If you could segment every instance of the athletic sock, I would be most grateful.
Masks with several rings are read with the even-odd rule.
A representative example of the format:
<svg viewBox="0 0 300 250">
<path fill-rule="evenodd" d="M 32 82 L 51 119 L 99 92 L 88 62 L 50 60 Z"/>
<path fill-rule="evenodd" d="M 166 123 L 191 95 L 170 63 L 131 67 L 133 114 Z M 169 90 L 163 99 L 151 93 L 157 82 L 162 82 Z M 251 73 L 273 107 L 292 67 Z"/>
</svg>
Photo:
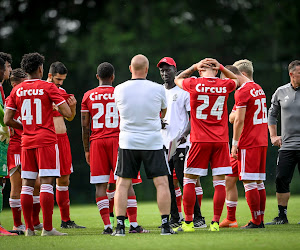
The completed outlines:
<svg viewBox="0 0 300 250">
<path fill-rule="evenodd" d="M 201 204 L 203 196 L 203 191 L 202 187 L 195 187 L 195 190 L 197 198 L 199 205 L 200 209 L 201 208 Z"/>
<path fill-rule="evenodd" d="M 43 227 L 46 231 L 50 231 L 53 229 L 52 220 L 53 211 L 54 205 L 54 195 L 53 186 L 50 184 L 42 184 L 40 188 L 40 204 L 42 209 L 43 215 Z"/>
<path fill-rule="evenodd" d="M 284 206 L 278 205 L 278 217 L 283 218 L 287 218 L 287 206 Z"/>
<path fill-rule="evenodd" d="M 244 184 L 245 192 L 246 199 L 251 212 L 252 218 L 252 222 L 257 225 L 260 225 L 261 223 L 260 208 L 260 196 L 257 187 L 257 183 L 255 182 L 250 183 Z"/>
<path fill-rule="evenodd" d="M 36 226 L 40 224 L 40 222 L 39 215 L 41 206 L 40 205 L 40 196 L 33 196 L 33 210 L 32 217 L 33 225 Z"/>
<path fill-rule="evenodd" d="M 212 182 L 215 190 L 214 193 L 213 201 L 214 207 L 214 215 L 212 221 L 219 222 L 221 216 L 225 201 L 226 195 L 225 184 L 225 180 L 217 180 Z"/>
<path fill-rule="evenodd" d="M 197 179 L 192 179 L 184 177 L 183 184 L 184 185 L 183 190 L 183 203 L 185 215 L 185 219 L 187 223 L 188 222 L 193 221 L 194 207 L 196 199 L 195 192 L 195 185 L 197 181 Z"/>
<path fill-rule="evenodd" d="M 264 215 L 266 203 L 266 192 L 265 187 L 263 182 L 258 184 L 257 183 L 257 188 L 259 192 L 260 198 L 260 207 L 261 221 L 264 221 Z"/>
<path fill-rule="evenodd" d="M 176 201 L 177 206 L 178 210 L 178 212 L 182 214 L 182 205 L 181 207 L 182 193 L 180 187 L 179 187 L 175 189 Z"/>
<path fill-rule="evenodd" d="M 136 196 L 128 196 L 127 207 L 127 212 L 130 224 L 131 225 L 134 227 L 136 227 L 138 226 L 137 219 L 137 203 Z"/>
<path fill-rule="evenodd" d="M 113 217 L 114 200 L 115 191 L 116 190 L 108 190 L 106 191 L 107 195 L 107 196 L 109 200 L 109 208 L 110 216 Z"/>
<path fill-rule="evenodd" d="M 235 221 L 236 219 L 236 209 L 238 202 L 236 201 L 232 201 L 226 200 L 227 212 L 227 219 L 231 221 Z"/>
<path fill-rule="evenodd" d="M 109 204 L 108 197 L 106 196 L 102 196 L 104 197 L 100 197 L 96 198 L 96 203 L 98 208 L 104 224 L 104 227 L 105 229 L 109 227 L 112 228 L 109 218 Z"/>
<path fill-rule="evenodd" d="M 169 215 L 161 215 L 162 227 L 166 227 L 169 226 Z"/>
<path fill-rule="evenodd" d="M 70 206 L 69 191 L 68 186 L 56 186 L 56 201 L 59 207 L 61 216 L 61 220 L 65 222 L 70 221 Z"/>
<path fill-rule="evenodd" d="M 21 200 L 19 199 L 13 199 L 9 198 L 9 202 L 12 212 L 13 216 L 14 226 L 17 227 L 21 225 L 22 225 L 21 216 L 21 210 L 22 212 L 21 205 Z"/>
<path fill-rule="evenodd" d="M 22 186 L 21 195 L 21 204 L 23 212 L 24 219 L 25 221 L 26 229 L 29 229 L 33 231 L 34 229 L 32 221 L 33 200 L 33 194 L 34 188 L 29 186 Z"/>
<path fill-rule="evenodd" d="M 125 229 L 125 223 L 124 225 L 125 216 L 117 216 L 117 229 Z"/>
</svg>

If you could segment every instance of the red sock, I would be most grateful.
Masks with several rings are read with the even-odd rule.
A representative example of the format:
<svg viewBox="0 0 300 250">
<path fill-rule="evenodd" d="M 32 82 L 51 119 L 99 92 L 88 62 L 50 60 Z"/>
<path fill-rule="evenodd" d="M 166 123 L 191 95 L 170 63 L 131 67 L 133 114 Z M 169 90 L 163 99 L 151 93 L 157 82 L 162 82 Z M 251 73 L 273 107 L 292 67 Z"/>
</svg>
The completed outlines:
<svg viewBox="0 0 300 250">
<path fill-rule="evenodd" d="M 257 187 L 257 183 L 255 182 L 250 183 L 244 184 L 245 192 L 246 199 L 252 215 L 252 222 L 257 225 L 260 225 L 261 221 L 260 210 L 260 196 Z"/>
<path fill-rule="evenodd" d="M 32 217 L 33 225 L 36 226 L 40 224 L 40 222 L 39 215 L 41 206 L 40 205 L 40 196 L 33 196 L 33 210 Z"/>
<path fill-rule="evenodd" d="M 136 196 L 128 196 L 127 208 L 127 212 L 130 223 L 136 223 L 137 221 L 137 205 Z"/>
<path fill-rule="evenodd" d="M 236 211 L 237 203 L 239 202 L 235 201 L 230 201 L 226 200 L 227 212 L 227 219 L 231 221 L 235 221 L 236 219 Z"/>
<path fill-rule="evenodd" d="M 102 196 L 104 197 L 100 197 L 96 198 L 96 202 L 101 216 L 105 226 L 107 226 L 111 225 L 109 218 L 109 204 L 108 197 L 106 196 Z"/>
<path fill-rule="evenodd" d="M 219 221 L 221 216 L 225 201 L 226 195 L 225 184 L 225 180 L 216 180 L 218 181 L 213 181 L 214 188 L 215 188 L 213 200 L 214 206 L 214 215 L 212 221 L 220 222 Z"/>
<path fill-rule="evenodd" d="M 23 212 L 24 219 L 25 221 L 26 229 L 29 229 L 33 231 L 34 229 L 32 222 L 32 218 L 33 202 L 33 192 L 34 188 L 29 186 L 22 186 L 21 197 L 21 204 Z"/>
<path fill-rule="evenodd" d="M 259 184 L 257 184 L 257 185 L 259 193 L 260 199 L 260 207 L 261 221 L 264 221 L 264 214 L 266 203 L 266 192 L 265 187 L 263 182 Z"/>
<path fill-rule="evenodd" d="M 179 214 L 180 213 L 182 212 L 181 199 L 182 201 L 182 195 L 180 187 L 179 187 L 175 189 L 176 201 Z"/>
<path fill-rule="evenodd" d="M 21 205 L 21 200 L 19 199 L 13 199 L 9 198 L 9 202 L 12 212 L 13 216 L 14 226 L 17 227 L 21 225 L 22 225 L 21 216 L 21 210 L 22 212 Z"/>
<path fill-rule="evenodd" d="M 196 199 L 195 192 L 195 185 L 197 181 L 196 179 L 191 179 L 184 177 L 183 197 L 183 203 L 185 215 L 185 220 L 189 222 L 192 221 L 193 221 L 194 207 Z"/>
<path fill-rule="evenodd" d="M 40 188 L 40 204 L 42 209 L 43 215 L 43 226 L 45 230 L 50 231 L 53 229 L 52 223 L 52 219 L 54 204 L 54 197 L 53 186 L 49 184 L 42 184 Z"/>
<path fill-rule="evenodd" d="M 108 190 L 106 191 L 107 195 L 107 196 L 109 200 L 109 213 L 113 213 L 114 203 L 114 198 L 115 190 Z"/>
<path fill-rule="evenodd" d="M 70 203 L 68 186 L 56 186 L 56 201 L 59 207 L 62 221 L 66 222 L 70 220 Z"/>
<path fill-rule="evenodd" d="M 203 195 L 203 192 L 202 187 L 195 187 L 195 190 L 197 198 L 199 205 L 200 208 L 201 206 L 202 199 Z"/>
</svg>

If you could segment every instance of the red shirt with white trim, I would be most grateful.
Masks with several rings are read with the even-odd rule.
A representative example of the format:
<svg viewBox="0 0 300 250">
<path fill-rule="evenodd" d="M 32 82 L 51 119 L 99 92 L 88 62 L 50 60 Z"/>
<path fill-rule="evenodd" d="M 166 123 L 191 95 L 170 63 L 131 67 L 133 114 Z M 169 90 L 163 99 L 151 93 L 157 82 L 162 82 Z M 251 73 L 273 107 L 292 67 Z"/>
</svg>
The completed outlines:
<svg viewBox="0 0 300 250">
<path fill-rule="evenodd" d="M 66 101 L 67 101 L 68 98 L 74 95 L 72 94 L 68 94 L 65 89 L 64 89 L 61 87 L 59 87 L 58 90 L 59 92 Z M 57 117 L 62 116 L 58 111 L 54 110 L 53 111 L 53 117 Z"/>
<path fill-rule="evenodd" d="M 183 89 L 190 93 L 191 115 L 191 142 L 229 142 L 228 129 L 228 119 L 227 102 L 229 94 L 236 89 L 236 83 L 230 79 L 220 79 L 216 77 L 199 77 L 201 78 L 192 77 L 184 80 L 183 83 Z"/>
<path fill-rule="evenodd" d="M 14 128 L 13 131 L 13 135 L 10 136 L 9 146 L 8 153 L 13 154 L 20 154 L 21 150 L 21 137 L 23 130 Z M 20 122 L 21 122 L 21 117 L 19 111 L 17 110 L 14 116 L 14 119 Z M 10 94 L 5 100 L 6 104 L 7 105 L 10 98 Z"/>
<path fill-rule="evenodd" d="M 81 108 L 81 112 L 89 112 L 91 117 L 91 132 L 90 141 L 97 139 L 101 139 L 110 137 L 119 136 L 119 116 L 117 108 L 115 102 L 114 91 L 114 87 L 107 85 L 103 85 L 86 92 L 82 100 Z"/>
<path fill-rule="evenodd" d="M 52 104 L 54 103 L 58 106 L 65 102 L 64 98 L 59 93 L 57 88 L 54 84 L 38 79 L 30 79 L 32 80 L 27 80 L 17 85 L 11 92 L 6 108 L 18 111 L 21 113 L 21 119 L 23 126 L 22 142 L 21 146 L 26 149 L 48 146 L 57 142 L 57 137 L 55 131 L 53 120 L 53 109 Z"/>
<path fill-rule="evenodd" d="M 248 148 L 263 146 L 268 146 L 268 135 L 267 114 L 266 97 L 264 92 L 261 86 L 252 81 L 243 84 L 235 93 L 235 103 L 236 109 L 242 108 L 246 108 L 246 112 L 245 117 L 244 126 L 239 140 L 238 147 L 243 149 Z"/>
</svg>

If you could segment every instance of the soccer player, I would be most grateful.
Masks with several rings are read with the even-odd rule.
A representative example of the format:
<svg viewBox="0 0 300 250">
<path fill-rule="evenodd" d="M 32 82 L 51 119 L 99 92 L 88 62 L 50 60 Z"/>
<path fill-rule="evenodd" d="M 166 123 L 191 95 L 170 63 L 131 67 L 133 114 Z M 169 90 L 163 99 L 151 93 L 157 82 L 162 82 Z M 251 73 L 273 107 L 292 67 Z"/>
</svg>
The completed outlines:
<svg viewBox="0 0 300 250">
<path fill-rule="evenodd" d="M 210 227 L 210 231 L 219 231 L 219 221 L 225 200 L 225 175 L 233 173 L 230 165 L 228 141 L 228 127 L 227 100 L 230 92 L 235 91 L 237 79 L 235 75 L 214 59 L 207 58 L 192 66 L 175 78 L 176 85 L 190 93 L 191 113 L 191 147 L 189 151 L 184 172 L 184 177 L 183 200 L 185 215 L 185 223 L 180 227 L 175 230 L 180 231 L 194 232 L 193 219 L 193 207 L 195 203 L 195 186 L 198 176 L 206 176 L 208 171 L 208 163 L 210 163 L 213 177 L 214 195 L 214 215 Z M 216 77 L 219 69 L 227 77 L 232 79 L 220 79 Z M 201 77 L 200 78 L 190 77 L 197 69 Z"/>
<path fill-rule="evenodd" d="M 18 230 L 25 231 L 25 227 L 21 220 L 21 203 L 20 196 L 22 187 L 21 170 L 21 135 L 23 131 L 18 129 L 14 129 L 11 134 L 7 154 L 7 163 L 10 179 L 11 185 L 11 189 L 9 203 L 12 211 L 14 224 L 13 230 Z M 39 195 L 40 185 L 39 181 L 36 181 L 33 194 L 33 209 L 32 218 L 35 231 L 36 230 L 42 230 L 43 226 L 40 222 L 39 218 L 40 206 L 40 199 Z M 22 69 L 18 68 L 12 71 L 10 77 L 10 82 L 13 88 L 27 79 L 27 75 Z M 16 111 L 14 118 L 16 120 L 21 121 L 20 112 Z M 8 103 L 10 96 L 6 97 L 6 103 Z"/>
<path fill-rule="evenodd" d="M 272 222 L 266 223 L 266 225 L 286 224 L 288 223 L 287 212 L 287 208 L 290 195 L 290 185 L 296 165 L 297 163 L 300 170 L 300 111 L 299 113 L 300 105 L 300 60 L 295 60 L 290 63 L 288 67 L 290 82 L 278 88 L 272 96 L 271 104 L 268 121 L 270 137 L 273 145 L 279 147 L 278 157 L 276 171 L 276 194 L 278 205 L 278 216 L 274 218 Z M 277 118 L 280 112 L 281 116 L 281 136 L 277 134 Z"/>
<path fill-rule="evenodd" d="M 64 99 L 59 93 L 55 85 L 41 80 L 43 72 L 44 57 L 38 53 L 30 53 L 23 56 L 21 63 L 21 67 L 28 75 L 28 79 L 18 85 L 12 90 L 5 114 L 4 119 L 5 124 L 14 128 L 23 129 L 21 158 L 22 160 L 22 170 L 21 174 L 22 180 L 21 203 L 26 226 L 25 236 L 31 236 L 35 235 L 32 219 L 33 201 L 33 192 L 35 181 L 39 174 L 41 184 L 40 193 L 40 202 L 43 214 L 43 230 L 41 236 L 66 235 L 65 233 L 61 233 L 52 227 L 52 218 L 54 203 L 53 183 L 56 177 L 60 177 L 59 162 L 59 154 L 57 144 L 57 139 L 53 122 L 52 113 L 52 104 L 55 103 L 58 107 L 61 113 L 66 117 L 71 117 L 72 115 L 70 108 Z M 13 119 L 17 109 L 21 114 L 22 120 L 22 124 Z"/>
<path fill-rule="evenodd" d="M 1 141 L 0 150 L 0 157 L 1 155 L 0 161 L 1 165 L 0 166 L 0 214 L 1 214 L 3 206 L 3 195 L 2 190 L 4 185 L 3 180 L 3 178 L 8 175 L 7 174 L 6 159 L 7 147 L 5 146 L 6 142 L 7 135 L 6 134 L 4 139 L 5 141 L 3 144 Z M 3 95 L 1 93 L 0 99 L 0 121 L 1 127 L 5 126 L 3 122 L 4 108 L 4 94 L 2 86 L 2 83 L 4 79 L 6 72 L 6 61 L 2 59 L 3 54 L 1 51 L 0 56 L 0 84 L 1 82 L 0 88 L 2 89 Z M 17 235 L 18 234 L 8 232 L 8 231 L 1 226 L 1 220 L 0 223 L 0 236 L 8 235 L 7 236 Z"/>
<path fill-rule="evenodd" d="M 245 76 L 234 66 L 228 66 L 229 69 L 237 76 L 239 89 L 236 90 L 235 95 L 235 101 L 236 111 L 233 128 L 233 134 L 231 154 L 236 159 L 238 159 L 238 164 L 239 178 L 243 181 L 246 199 L 252 215 L 252 220 L 242 228 L 246 229 L 253 228 L 263 228 L 264 226 L 263 220 L 266 200 L 266 195 L 264 187 L 266 159 L 268 140 L 267 115 L 266 98 L 264 91 L 260 86 Z"/>
<path fill-rule="evenodd" d="M 59 207 L 61 216 L 61 228 L 86 228 L 78 225 L 73 221 L 71 221 L 70 216 L 70 205 L 69 192 L 70 174 L 73 172 L 72 159 L 70 144 L 64 119 L 60 112 L 57 111 L 57 107 L 54 107 L 53 114 L 53 120 L 56 133 L 58 141 L 59 157 L 60 163 L 60 177 L 56 179 L 56 201 Z M 68 104 L 71 110 L 72 114 L 71 118 L 66 118 L 66 120 L 71 121 L 73 120 L 76 114 L 76 104 L 77 102 L 74 96 L 67 94 L 66 90 L 61 87 L 63 83 L 67 76 L 68 71 L 66 67 L 63 63 L 59 62 L 55 62 L 50 65 L 47 82 L 53 82 L 57 87 L 59 92 L 64 98 Z"/>
<path fill-rule="evenodd" d="M 220 223 L 220 227 L 226 227 L 235 228 L 239 226 L 236 220 L 236 209 L 238 201 L 238 192 L 237 188 L 236 183 L 238 179 L 238 161 L 231 156 L 230 155 L 230 160 L 232 168 L 232 174 L 226 175 L 225 179 L 226 181 L 226 199 L 227 213 L 227 217 Z M 253 66 L 252 62 L 246 59 L 241 60 L 237 61 L 232 65 L 238 68 L 241 73 L 252 81 L 253 81 Z M 234 106 L 229 116 L 229 122 L 233 124 L 234 123 L 236 107 Z M 263 192 L 265 186 L 259 188 L 260 192 Z M 221 78 L 225 77 L 222 73 Z"/>
<path fill-rule="evenodd" d="M 172 174 L 175 169 L 176 176 L 182 187 L 183 187 L 183 176 L 184 162 L 186 155 L 187 149 L 190 145 L 189 137 L 190 131 L 190 124 L 189 120 L 190 114 L 190 98 L 188 92 L 181 89 L 174 83 L 175 76 L 177 72 L 176 64 L 173 58 L 169 57 L 164 57 L 158 62 L 157 66 L 159 69 L 161 77 L 164 82 L 165 91 L 167 100 L 167 111 L 164 119 L 165 125 L 161 132 L 165 148 L 168 149 L 170 142 L 179 135 L 180 145 L 177 147 L 175 155 L 169 160 L 169 166 Z M 171 214 L 170 225 L 174 228 L 180 226 L 183 219 L 182 213 L 178 214 L 181 209 L 181 191 L 179 187 L 175 191 L 173 181 L 173 174 L 168 176 L 171 195 Z M 205 220 L 201 215 L 199 204 L 202 201 L 196 199 L 194 211 L 194 226 L 198 228 L 206 227 Z M 198 197 L 202 199 L 202 193 Z M 200 186 L 197 188 L 203 190 Z M 178 207 L 177 203 L 176 199 L 178 199 Z"/>
<path fill-rule="evenodd" d="M 167 106 L 164 88 L 160 85 L 146 79 L 149 67 L 149 60 L 143 55 L 140 54 L 133 57 L 129 68 L 132 74 L 132 79 L 118 85 L 115 89 L 115 100 L 120 116 L 120 128 L 118 162 L 115 174 L 118 176 L 115 198 L 115 205 L 117 220 L 117 228 L 113 235 L 118 236 L 125 236 L 125 228 L 124 223 L 126 212 L 128 190 L 132 182 L 131 178 L 136 178 L 142 161 L 148 178 L 152 178 L 157 191 L 157 201 L 161 216 L 162 222 L 161 235 L 168 235 L 175 233 L 170 227 L 169 222 L 170 207 L 171 201 L 167 175 L 171 174 L 168 168 L 163 147 L 163 140 L 160 132 L 161 126 L 161 119 L 165 116 Z"/>
</svg>

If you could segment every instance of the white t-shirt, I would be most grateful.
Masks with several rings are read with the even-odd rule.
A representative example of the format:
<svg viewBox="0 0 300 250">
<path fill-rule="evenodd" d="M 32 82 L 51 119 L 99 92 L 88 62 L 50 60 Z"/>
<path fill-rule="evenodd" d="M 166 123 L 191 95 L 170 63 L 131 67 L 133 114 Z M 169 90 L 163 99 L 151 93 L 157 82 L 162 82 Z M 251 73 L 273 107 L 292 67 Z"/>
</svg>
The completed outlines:
<svg viewBox="0 0 300 250">
<path fill-rule="evenodd" d="M 143 79 L 137 79 L 133 80 L 129 80 L 115 87 L 115 100 L 120 116 L 120 124 L 119 147 L 123 149 L 152 150 L 159 150 L 163 148 L 163 140 L 160 132 L 161 128 L 160 111 L 163 109 L 167 108 L 167 105 L 164 87 L 157 83 Z"/>
<path fill-rule="evenodd" d="M 177 86 L 176 86 L 171 89 L 165 89 L 166 96 L 167 100 L 167 111 L 166 115 L 164 119 L 168 125 L 166 125 L 165 129 L 161 129 L 161 134 L 162 134 L 165 147 L 168 149 L 170 141 L 172 141 L 178 134 L 182 135 L 186 128 L 188 124 L 189 120 L 188 112 L 191 110 L 190 105 L 190 97 L 189 93 L 183 90 Z M 184 148 L 190 144 L 188 135 L 187 142 L 178 146 L 178 148 Z"/>
</svg>

